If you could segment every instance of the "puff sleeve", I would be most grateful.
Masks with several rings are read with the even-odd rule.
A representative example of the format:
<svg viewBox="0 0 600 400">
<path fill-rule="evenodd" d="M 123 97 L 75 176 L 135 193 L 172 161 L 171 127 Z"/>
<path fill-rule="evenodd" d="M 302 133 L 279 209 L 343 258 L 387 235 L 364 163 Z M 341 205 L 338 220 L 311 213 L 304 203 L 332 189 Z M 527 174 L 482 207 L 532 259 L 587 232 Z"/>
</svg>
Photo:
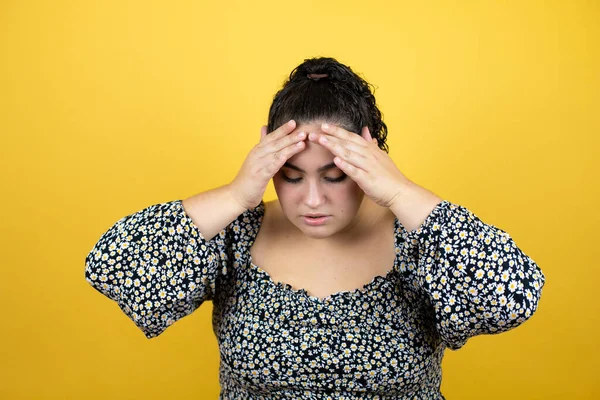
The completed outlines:
<svg viewBox="0 0 600 400">
<path fill-rule="evenodd" d="M 535 262 L 518 247 L 508 233 L 492 225 L 484 223 L 468 209 L 445 200 L 438 204 L 417 230 L 406 233 L 405 242 L 414 262 L 404 263 L 400 268 L 412 270 L 415 277 L 415 285 L 424 291 L 433 305 L 437 330 L 448 347 L 455 349 L 462 347 L 469 337 L 481 334 L 490 334 L 503 332 L 520 325 L 536 311 L 545 281 L 545 276 Z"/>
<path fill-rule="evenodd" d="M 206 241 L 183 207 L 181 199 L 151 206 L 121 219 L 103 234 L 87 256 L 85 262 L 85 279 L 97 290 L 117 303 L 122 310 L 143 332 L 148 339 L 158 336 L 169 326 L 179 319 L 192 313 L 206 300 L 213 300 L 218 278 L 227 275 L 228 259 L 228 233 L 226 228 L 210 241 Z"/>
</svg>

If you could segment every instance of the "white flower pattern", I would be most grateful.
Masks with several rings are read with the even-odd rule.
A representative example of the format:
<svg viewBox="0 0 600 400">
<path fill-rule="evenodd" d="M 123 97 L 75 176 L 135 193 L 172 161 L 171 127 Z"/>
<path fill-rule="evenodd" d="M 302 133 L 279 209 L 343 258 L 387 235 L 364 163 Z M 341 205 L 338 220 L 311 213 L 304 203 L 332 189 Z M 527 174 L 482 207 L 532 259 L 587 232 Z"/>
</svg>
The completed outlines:
<svg viewBox="0 0 600 400">
<path fill-rule="evenodd" d="M 86 258 L 85 278 L 95 289 L 116 302 L 149 339 L 158 336 L 170 325 L 193 312 L 206 300 L 213 301 L 213 328 L 219 344 L 221 399 L 444 399 L 440 391 L 442 358 L 445 348 L 459 349 L 471 336 L 504 332 L 521 324 L 535 312 L 546 279 L 534 261 L 520 250 L 506 232 L 484 223 L 467 209 L 444 200 L 440 202 L 417 230 L 408 233 L 396 218 L 394 227 L 396 259 L 390 272 L 355 290 L 335 293 L 323 299 L 311 296 L 303 289 L 296 290 L 287 284 L 273 281 L 267 273 L 252 263 L 249 252 L 262 222 L 264 203 L 245 212 L 210 241 L 206 241 L 185 211 L 180 200 L 150 206 L 121 219 L 103 234 Z"/>
</svg>

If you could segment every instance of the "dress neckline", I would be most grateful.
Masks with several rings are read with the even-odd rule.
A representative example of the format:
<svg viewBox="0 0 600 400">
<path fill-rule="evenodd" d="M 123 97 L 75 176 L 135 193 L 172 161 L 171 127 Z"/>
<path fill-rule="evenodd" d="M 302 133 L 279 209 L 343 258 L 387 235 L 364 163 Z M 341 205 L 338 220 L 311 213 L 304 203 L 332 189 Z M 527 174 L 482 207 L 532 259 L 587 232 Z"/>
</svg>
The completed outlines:
<svg viewBox="0 0 600 400">
<path fill-rule="evenodd" d="M 314 296 L 309 294 L 305 288 L 294 288 L 291 284 L 280 281 L 275 281 L 268 272 L 253 262 L 252 256 L 250 250 L 254 243 L 262 224 L 265 213 L 265 204 L 262 200 L 261 203 L 256 207 L 258 222 L 255 229 L 252 230 L 252 235 L 245 250 L 248 256 L 247 267 L 249 268 L 275 289 L 282 290 L 296 297 L 306 298 L 316 303 L 327 304 L 338 299 L 346 299 L 364 295 L 379 288 L 384 282 L 393 282 L 393 275 L 398 271 L 398 255 L 400 251 L 398 239 L 404 229 L 396 216 L 394 219 L 394 224 L 393 228 L 395 256 L 394 261 L 390 269 L 383 275 L 375 275 L 372 280 L 358 288 L 335 292 L 323 297 Z"/>
</svg>

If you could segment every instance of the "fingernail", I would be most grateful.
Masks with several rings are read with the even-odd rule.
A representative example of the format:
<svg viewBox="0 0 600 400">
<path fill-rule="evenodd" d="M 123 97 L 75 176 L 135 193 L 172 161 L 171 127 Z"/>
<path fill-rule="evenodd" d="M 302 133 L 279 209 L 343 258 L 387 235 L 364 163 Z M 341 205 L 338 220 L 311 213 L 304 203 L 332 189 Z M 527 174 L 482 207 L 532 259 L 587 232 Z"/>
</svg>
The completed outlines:
<svg viewBox="0 0 600 400">
<path fill-rule="evenodd" d="M 325 123 L 323 123 L 322 126 L 323 129 L 327 129 L 329 128 L 329 124 Z"/>
<path fill-rule="evenodd" d="M 305 136 L 305 132 L 299 132 L 297 136 L 299 138 L 303 138 Z"/>
<path fill-rule="evenodd" d="M 294 124 L 294 120 L 290 120 L 288 123 L 289 126 L 290 124 L 290 126 Z"/>
</svg>

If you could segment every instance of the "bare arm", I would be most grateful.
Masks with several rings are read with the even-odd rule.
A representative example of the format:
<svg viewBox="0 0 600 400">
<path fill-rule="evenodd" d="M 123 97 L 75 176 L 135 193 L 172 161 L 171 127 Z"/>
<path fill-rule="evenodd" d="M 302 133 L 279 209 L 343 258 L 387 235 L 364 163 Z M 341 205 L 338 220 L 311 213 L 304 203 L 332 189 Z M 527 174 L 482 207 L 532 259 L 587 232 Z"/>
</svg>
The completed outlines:
<svg viewBox="0 0 600 400">
<path fill-rule="evenodd" d="M 304 149 L 306 136 L 305 132 L 298 132 L 292 136 L 296 123 L 292 120 L 277 129 L 267 136 L 267 126 L 262 126 L 261 131 L 261 140 L 248 155 L 236 177 L 231 183 L 212 190 L 200 193 L 182 201 L 183 208 L 198 228 L 206 240 L 210 240 L 245 211 L 259 205 L 270 180 L 287 160 Z"/>
<path fill-rule="evenodd" d="M 225 185 L 220 187 L 194 195 L 182 201 L 182 204 L 186 212 L 200 231 L 206 240 L 210 240 L 246 210 L 235 197 L 230 185 Z"/>
<path fill-rule="evenodd" d="M 443 200 L 432 192 L 406 179 L 406 183 L 401 187 L 403 188 L 390 208 L 397 217 L 406 230 L 410 232 L 419 228 L 423 223 L 432 210 Z"/>
</svg>

